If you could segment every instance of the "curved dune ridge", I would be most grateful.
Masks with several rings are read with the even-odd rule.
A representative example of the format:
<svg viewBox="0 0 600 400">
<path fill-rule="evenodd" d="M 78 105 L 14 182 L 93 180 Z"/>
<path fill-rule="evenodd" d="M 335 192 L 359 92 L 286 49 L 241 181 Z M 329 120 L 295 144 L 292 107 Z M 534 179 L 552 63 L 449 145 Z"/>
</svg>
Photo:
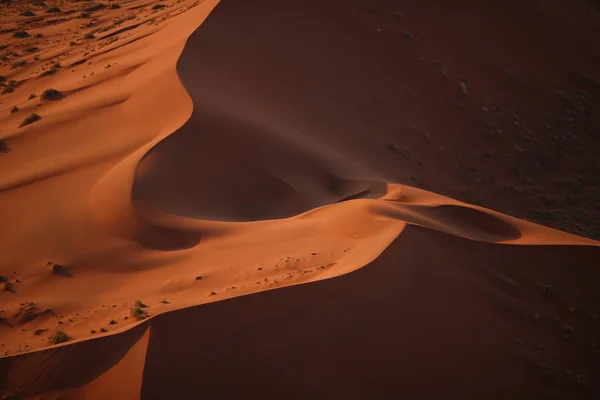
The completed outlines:
<svg viewBox="0 0 600 400">
<path fill-rule="evenodd" d="M 17 130 L 12 113 L 2 133 L 11 150 L 0 157 L 0 209 L 13 211 L 3 221 L 11 234 L 0 246 L 3 291 L 0 295 L 0 395 L 46 399 L 94 399 L 237 398 L 243 396 L 270 398 L 486 398 L 593 398 L 600 388 L 599 293 L 598 243 L 411 186 L 416 181 L 397 159 L 410 157 L 407 151 L 376 135 L 380 123 L 353 109 L 352 99 L 386 90 L 379 78 L 355 79 L 375 72 L 374 65 L 354 51 L 367 48 L 351 28 L 355 13 L 337 20 L 336 0 L 316 11 L 314 2 L 288 4 L 267 0 L 259 4 L 240 0 L 173 1 L 155 9 L 138 0 L 94 14 L 100 25 L 122 15 L 137 15 L 86 43 L 72 42 L 69 52 L 49 39 L 41 53 L 75 69 L 41 77 L 33 66 L 12 73 L 21 86 L 2 104 L 29 109 L 23 94 L 53 84 L 65 94 L 64 100 L 36 105 L 42 120 Z M 48 337 L 59 329 L 67 334 L 69 342 L 49 347 Z M 44 28 L 47 36 L 63 31 L 59 21 Z M 137 298 L 144 303 L 140 320 L 131 311 Z M 314 63 L 320 56 L 333 63 Z M 323 48 L 336 42 L 329 55 Z M 383 67 L 380 77 L 392 73 Z"/>
</svg>

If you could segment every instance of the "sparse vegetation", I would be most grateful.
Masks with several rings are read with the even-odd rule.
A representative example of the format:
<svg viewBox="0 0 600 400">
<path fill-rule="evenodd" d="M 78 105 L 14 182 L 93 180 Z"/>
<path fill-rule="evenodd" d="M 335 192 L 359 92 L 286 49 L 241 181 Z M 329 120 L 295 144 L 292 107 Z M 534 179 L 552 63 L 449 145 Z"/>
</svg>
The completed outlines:
<svg viewBox="0 0 600 400">
<path fill-rule="evenodd" d="M 118 9 L 122 7 L 120 5 L 116 3 L 112 3 L 110 6 L 110 9 Z"/>
<path fill-rule="evenodd" d="M 1 283 L 0 282 L 0 286 L 4 292 L 14 292 L 13 285 L 10 281 L 6 281 Z"/>
<path fill-rule="evenodd" d="M 152 8 L 152 10 L 159 10 L 166 7 L 164 6 L 166 5 L 159 3 L 157 4 L 155 4 Z"/>
<path fill-rule="evenodd" d="M 35 16 L 36 14 L 32 11 L 28 9 L 24 11 L 23 10 L 22 16 Z"/>
<path fill-rule="evenodd" d="M 6 94 L 14 92 L 15 90 L 16 81 L 12 80 L 7 83 L 2 92 L 2 94 Z"/>
<path fill-rule="evenodd" d="M 39 48 L 34 46 L 30 46 L 23 49 L 26 52 L 30 53 L 34 53 L 39 51 Z"/>
<path fill-rule="evenodd" d="M 30 35 L 27 31 L 21 30 L 13 32 L 13 37 L 16 38 L 29 38 L 30 36 Z"/>
<path fill-rule="evenodd" d="M 135 300 L 137 301 L 133 304 L 136 306 L 141 308 L 145 308 L 148 306 L 146 305 L 140 300 Z"/>
<path fill-rule="evenodd" d="M 11 66 L 12 69 L 14 69 L 25 66 L 27 63 L 27 61 L 25 60 L 18 60 L 20 61 L 13 62 Z"/>
<path fill-rule="evenodd" d="M 13 108 L 11 110 L 11 114 L 18 112 L 20 110 L 19 107 L 15 106 L 13 106 Z"/>
<path fill-rule="evenodd" d="M 102 3 L 94 3 L 94 4 L 85 8 L 84 9 L 85 12 L 92 12 L 100 10 L 105 8 L 106 6 Z"/>
<path fill-rule="evenodd" d="M 60 67 L 61 69 L 61 64 L 59 63 L 54 63 L 49 69 L 45 71 L 40 74 L 41 77 L 51 75 L 57 72 Z"/>
<path fill-rule="evenodd" d="M 136 300 L 133 307 L 131 309 L 131 317 L 137 320 L 140 320 L 145 319 L 148 315 L 148 313 L 143 309 L 147 307 L 141 300 Z"/>
<path fill-rule="evenodd" d="M 547 296 L 553 294 L 555 291 L 555 289 L 553 285 L 549 284 L 545 284 L 542 288 L 542 293 Z"/>
<path fill-rule="evenodd" d="M 68 336 L 65 332 L 61 330 L 57 330 L 49 339 L 49 342 L 54 345 L 66 342 L 70 340 Z"/>
<path fill-rule="evenodd" d="M 61 9 L 59 7 L 53 6 L 46 9 L 47 14 L 48 13 L 57 13 L 61 12 Z"/>
<path fill-rule="evenodd" d="M 111 325 L 113 325 L 117 324 L 117 321 L 113 320 L 112 320 L 108 323 Z"/>
<path fill-rule="evenodd" d="M 31 124 L 40 120 L 41 120 L 41 116 L 35 113 L 33 113 L 28 116 L 20 123 L 19 127 L 23 127 L 27 125 Z"/>
<path fill-rule="evenodd" d="M 64 98 L 64 95 L 59 91 L 55 89 L 50 88 L 45 90 L 44 91 L 41 96 L 42 101 L 43 100 L 51 100 L 55 101 Z"/>
<path fill-rule="evenodd" d="M 90 32 L 91 33 L 87 33 L 82 37 L 85 39 L 94 39 L 95 37 L 95 35 L 94 34 Z"/>
</svg>

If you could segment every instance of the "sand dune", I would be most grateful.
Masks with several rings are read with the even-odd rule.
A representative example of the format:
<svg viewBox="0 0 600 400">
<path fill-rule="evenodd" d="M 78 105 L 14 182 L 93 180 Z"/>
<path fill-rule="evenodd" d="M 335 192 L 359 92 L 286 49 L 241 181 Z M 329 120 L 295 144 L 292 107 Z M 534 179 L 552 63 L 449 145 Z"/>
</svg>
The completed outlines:
<svg viewBox="0 0 600 400">
<path fill-rule="evenodd" d="M 597 258 L 597 247 L 556 247 L 500 246 L 461 239 L 422 228 L 408 227 L 374 262 L 356 272 L 334 279 L 251 295 L 159 315 L 132 330 L 120 334 L 2 360 L 3 377 L 14 390 L 34 387 L 30 371 L 18 373 L 20 365 L 58 362 L 57 376 L 44 380 L 45 390 L 69 399 L 69 393 L 83 393 L 82 379 L 90 380 L 89 386 L 107 376 L 105 383 L 117 388 L 116 382 L 127 382 L 123 387 L 140 389 L 142 398 L 198 397 L 232 398 L 244 395 L 267 397 L 320 398 L 344 396 L 350 398 L 431 398 L 448 396 L 504 398 L 518 396 L 525 398 L 592 396 L 598 367 L 597 348 L 589 347 L 599 333 L 589 305 L 600 302 L 597 290 L 598 269 L 590 260 Z M 117 373 L 121 363 L 130 363 L 128 354 L 111 368 L 109 355 L 122 355 L 126 347 L 136 348 L 146 339 L 142 381 L 136 379 L 140 366 Z M 542 289 L 547 282 L 556 282 L 556 293 L 544 295 Z"/>
<path fill-rule="evenodd" d="M 3 3 L 0 18 L 7 53 L 1 64 L 0 130 L 0 207 L 2 217 L 0 261 L 0 395 L 19 398 L 60 399 L 128 399 L 273 397 L 308 398 L 594 398 L 600 391 L 598 242 L 569 232 L 596 238 L 597 139 L 588 134 L 594 126 L 594 34 L 597 9 L 594 5 L 552 3 L 543 9 L 531 2 L 483 3 L 464 0 L 451 5 L 434 2 L 297 2 L 224 0 L 147 2 L 136 0 L 104 4 L 57 2 L 58 12 L 34 2 Z M 558 55 L 530 50 L 544 41 L 553 41 Z M 55 333 L 63 331 L 68 342 L 51 345 Z M 568 102 L 567 117 L 559 114 L 558 101 Z M 578 83 L 561 80 L 567 67 Z M 563 228 L 558 231 L 527 220 Z M 549 87 L 560 81 L 558 95 Z M 39 119 L 23 124 L 34 112 Z"/>
</svg>

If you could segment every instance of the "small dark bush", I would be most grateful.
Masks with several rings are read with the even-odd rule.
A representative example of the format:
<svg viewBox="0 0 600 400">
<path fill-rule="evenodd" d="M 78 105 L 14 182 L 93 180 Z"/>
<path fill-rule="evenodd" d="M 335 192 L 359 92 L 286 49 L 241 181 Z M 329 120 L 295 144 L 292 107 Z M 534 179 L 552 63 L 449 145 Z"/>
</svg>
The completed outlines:
<svg viewBox="0 0 600 400">
<path fill-rule="evenodd" d="M 94 39 L 95 37 L 95 35 L 91 33 L 87 33 L 82 37 L 85 39 Z"/>
<path fill-rule="evenodd" d="M 555 291 L 555 290 L 554 286 L 550 284 L 547 284 L 542 287 L 542 293 L 545 295 L 550 295 L 554 293 Z"/>
<path fill-rule="evenodd" d="M 2 93 L 3 94 L 11 93 L 15 91 L 16 81 L 12 80 L 10 80 L 6 85 L 3 90 Z"/>
<path fill-rule="evenodd" d="M 138 300 L 137 299 L 134 305 L 131 309 L 131 317 L 137 320 L 141 320 L 146 318 L 148 315 L 148 313 L 142 309 L 147 307 L 142 301 Z"/>
<path fill-rule="evenodd" d="M 55 6 L 51 7 L 50 7 L 46 9 L 46 12 L 49 13 L 57 13 L 61 12 L 61 9 Z"/>
<path fill-rule="evenodd" d="M 15 106 L 11 109 L 11 114 L 14 113 L 18 112 L 19 111 L 19 107 Z"/>
<path fill-rule="evenodd" d="M 110 5 L 110 9 L 118 9 L 122 7 L 119 4 L 115 3 L 114 3 Z"/>
<path fill-rule="evenodd" d="M 43 100 L 59 100 L 63 98 L 64 96 L 61 92 L 55 89 L 50 88 L 45 90 L 44 91 L 41 96 L 42 101 Z"/>
<path fill-rule="evenodd" d="M 16 31 L 13 33 L 13 37 L 16 38 L 29 38 L 30 36 L 30 34 L 26 31 L 20 30 L 22 31 Z"/>
<path fill-rule="evenodd" d="M 41 118 L 38 114 L 34 113 L 33 113 L 28 116 L 20 123 L 19 127 L 23 127 L 27 125 L 31 124 L 37 121 L 41 120 Z"/>
<path fill-rule="evenodd" d="M 6 141 L 7 140 L 0 139 L 0 155 L 2 155 L 4 153 L 8 153 L 10 150 Z M 4 282 L 2 281 L 0 280 L 0 282 Z"/>
<path fill-rule="evenodd" d="M 159 10 L 165 7 L 165 5 L 163 4 L 159 3 L 155 5 L 151 8 L 154 10 Z"/>
<path fill-rule="evenodd" d="M 105 8 L 106 7 L 105 4 L 100 3 L 96 3 L 92 5 L 85 8 L 84 9 L 85 12 L 92 12 L 100 10 Z"/>
<path fill-rule="evenodd" d="M 32 11 L 28 9 L 26 10 L 20 15 L 25 16 L 35 16 L 36 14 Z"/>
<path fill-rule="evenodd" d="M 61 330 L 57 330 L 49 339 L 50 343 L 54 345 L 66 342 L 70 340 L 68 336 L 65 332 Z"/>
<path fill-rule="evenodd" d="M 40 76 L 42 77 L 51 75 L 57 72 L 58 69 L 56 68 L 51 68 L 41 73 Z"/>
<path fill-rule="evenodd" d="M 25 66 L 27 63 L 27 61 L 25 60 L 21 60 L 19 61 L 13 62 L 11 66 L 12 69 L 16 69 L 16 68 Z"/>
</svg>

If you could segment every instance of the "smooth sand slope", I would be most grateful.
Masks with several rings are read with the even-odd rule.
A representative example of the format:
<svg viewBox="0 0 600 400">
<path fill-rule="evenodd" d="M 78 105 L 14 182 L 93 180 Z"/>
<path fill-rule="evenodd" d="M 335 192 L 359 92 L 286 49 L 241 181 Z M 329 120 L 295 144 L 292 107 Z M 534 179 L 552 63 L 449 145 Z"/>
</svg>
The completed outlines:
<svg viewBox="0 0 600 400">
<path fill-rule="evenodd" d="M 594 36 L 577 42 L 577 49 L 562 38 L 591 31 L 598 11 L 591 5 L 554 3 L 540 10 L 522 1 L 518 12 L 463 0 L 451 7 L 433 3 L 284 2 L 227 0 L 146 2 L 116 1 L 120 7 L 64 2 L 55 13 L 35 3 L 10 3 L 0 12 L 9 55 L 1 65 L 4 93 L 0 98 L 0 208 L 2 215 L 0 250 L 0 395 L 20 398 L 85 399 L 289 397 L 294 398 L 594 398 L 600 389 L 598 243 L 434 193 L 445 193 L 595 238 L 596 169 L 594 127 Z M 559 96 L 544 83 L 533 87 L 524 69 L 544 65 L 545 78 L 561 79 L 566 58 L 580 73 Z M 550 27 L 560 55 L 523 50 L 541 41 L 540 31 Z M 48 348 L 58 330 L 65 333 L 69 342 Z M 518 78 L 504 72 L 509 55 Z M 551 119 L 550 135 L 535 132 Z M 33 112 L 42 118 L 19 127 Z M 562 117 L 557 101 L 571 104 Z M 579 88 L 581 106 L 569 101 Z M 497 40 L 511 48 L 483 46 Z M 50 87 L 61 95 L 40 97 Z M 484 26 L 488 36 L 469 34 Z M 506 26 L 522 34 L 513 38 Z"/>
</svg>

